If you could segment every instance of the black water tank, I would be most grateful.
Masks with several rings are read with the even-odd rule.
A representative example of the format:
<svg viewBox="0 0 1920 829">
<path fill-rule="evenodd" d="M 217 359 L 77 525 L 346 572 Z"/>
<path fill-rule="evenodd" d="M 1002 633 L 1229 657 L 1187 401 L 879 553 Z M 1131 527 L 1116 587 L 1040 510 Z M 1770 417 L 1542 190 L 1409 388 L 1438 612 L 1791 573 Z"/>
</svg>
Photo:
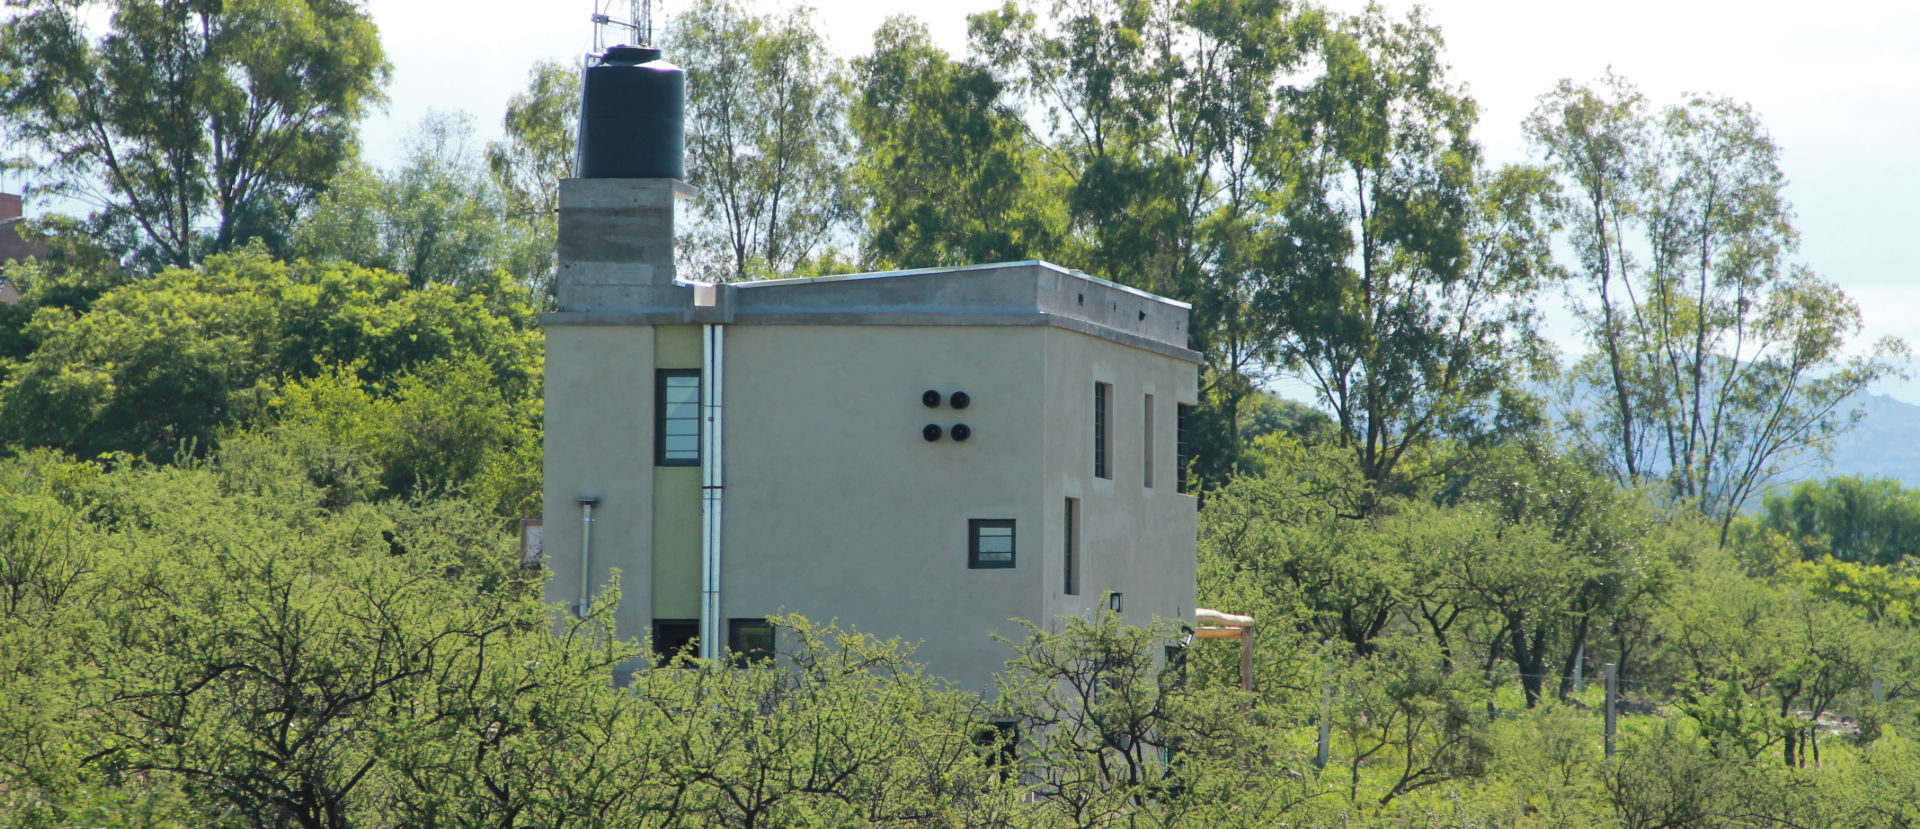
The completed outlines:
<svg viewBox="0 0 1920 829">
<path fill-rule="evenodd" d="M 683 178 L 684 71 L 662 59 L 658 48 L 622 45 L 609 48 L 596 65 L 587 68 L 583 92 L 584 103 L 580 133 L 581 167 L 580 178 Z"/>
</svg>

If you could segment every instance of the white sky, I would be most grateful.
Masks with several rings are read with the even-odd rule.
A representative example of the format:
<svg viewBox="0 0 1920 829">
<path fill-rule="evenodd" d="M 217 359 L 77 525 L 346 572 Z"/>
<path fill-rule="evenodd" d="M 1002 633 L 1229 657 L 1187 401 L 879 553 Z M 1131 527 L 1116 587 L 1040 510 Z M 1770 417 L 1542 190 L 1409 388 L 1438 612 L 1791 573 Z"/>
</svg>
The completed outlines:
<svg viewBox="0 0 1920 829">
<path fill-rule="evenodd" d="M 1782 148 L 1806 263 L 1843 286 L 1862 304 L 1869 336 L 1896 335 L 1920 346 L 1920 282 L 1915 281 L 1910 231 L 1920 214 L 1920 5 L 1912 2 L 1731 0 L 1435 0 L 1424 5 L 1446 36 L 1453 79 L 1465 83 L 1483 108 L 1479 135 L 1491 162 L 1524 160 L 1519 124 L 1535 98 L 1562 76 L 1591 81 L 1610 67 L 1632 80 L 1659 106 L 1693 91 L 1730 96 L 1753 105 Z M 482 141 L 496 138 L 507 97 L 524 86 L 528 67 L 538 59 L 575 60 L 590 45 L 592 0 L 475 0 L 453 5 L 412 0 L 370 0 L 394 69 L 388 112 L 365 125 L 366 155 L 382 165 L 397 159 L 405 133 L 429 109 L 463 110 L 472 115 Z M 917 14 L 951 53 L 964 53 L 965 15 L 997 7 L 999 0 L 953 0 L 936 8 L 905 0 L 819 0 L 815 3 L 834 49 L 851 56 L 871 47 L 871 33 L 887 15 Z M 1884 390 L 1920 403 L 1920 381 L 1890 384 Z M 1336 9 L 1358 10 L 1357 0 L 1335 0 Z M 1393 0 L 1387 7 L 1401 13 L 1412 4 Z M 667 13 L 692 0 L 666 4 Z"/>
</svg>

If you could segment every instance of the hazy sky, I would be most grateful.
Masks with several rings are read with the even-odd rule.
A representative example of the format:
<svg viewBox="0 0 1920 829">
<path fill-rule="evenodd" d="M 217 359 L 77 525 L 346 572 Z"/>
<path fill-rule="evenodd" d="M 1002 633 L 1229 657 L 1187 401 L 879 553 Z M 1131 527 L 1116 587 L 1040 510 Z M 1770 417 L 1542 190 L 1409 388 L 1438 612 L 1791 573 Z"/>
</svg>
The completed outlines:
<svg viewBox="0 0 1920 829">
<path fill-rule="evenodd" d="M 1611 68 L 1636 82 L 1657 106 L 1694 91 L 1731 96 L 1753 105 L 1782 148 L 1806 264 L 1842 284 L 1862 305 L 1870 336 L 1896 335 L 1920 345 L 1920 283 L 1913 278 L 1912 229 L 1920 214 L 1920 3 L 1840 0 L 1819 3 L 1716 0 L 1615 0 L 1606 3 L 1541 0 L 1438 0 L 1425 6 L 1446 37 L 1454 79 L 1464 83 L 1482 107 L 1479 137 L 1493 163 L 1525 159 L 1519 124 L 1535 98 L 1562 76 L 1589 81 Z M 540 58 L 574 60 L 590 45 L 592 0 L 541 2 L 477 0 L 457 4 L 370 0 L 395 70 L 387 113 L 366 125 L 368 157 L 383 164 L 397 157 L 406 130 L 431 108 L 470 112 L 483 140 L 496 137 L 506 97 L 524 85 L 527 67 Z M 933 4 L 895 0 L 828 0 L 816 4 L 834 47 L 848 56 L 869 49 L 871 32 L 887 15 L 917 14 L 951 52 L 964 52 L 965 14 L 997 7 L 997 0 L 961 0 Z M 1887 387 L 1906 400 L 1920 402 L 1919 381 Z M 1362 3 L 1345 0 L 1333 6 L 1355 11 Z M 1390 1 L 1386 6 L 1401 13 L 1413 4 Z"/>
</svg>

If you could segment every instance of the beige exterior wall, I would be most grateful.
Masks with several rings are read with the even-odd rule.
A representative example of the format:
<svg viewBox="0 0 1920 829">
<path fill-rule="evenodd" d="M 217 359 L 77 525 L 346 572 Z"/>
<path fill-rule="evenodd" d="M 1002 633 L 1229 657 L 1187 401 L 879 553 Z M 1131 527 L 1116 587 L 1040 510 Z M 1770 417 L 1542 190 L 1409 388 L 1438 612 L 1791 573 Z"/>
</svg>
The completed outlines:
<svg viewBox="0 0 1920 829">
<path fill-rule="evenodd" d="M 637 639 L 651 629 L 652 565 L 649 548 L 654 531 L 652 441 L 654 342 L 652 328 L 637 326 L 547 326 L 546 333 L 544 497 L 544 546 L 551 575 L 546 590 L 546 600 L 563 603 L 570 613 L 579 595 L 582 524 L 578 496 L 597 496 L 592 534 L 592 586 L 596 592 L 609 582 L 612 569 L 620 569 L 623 599 L 615 615 L 617 635 Z"/>
<path fill-rule="evenodd" d="M 1047 371 L 1045 394 L 1047 559 L 1045 620 L 1056 630 L 1058 617 L 1082 615 L 1102 607 L 1107 592 L 1122 593 L 1124 620 L 1143 626 L 1158 618 L 1192 621 L 1198 567 L 1195 560 L 1197 500 L 1176 490 L 1176 405 L 1197 400 L 1195 365 L 1068 330 L 1044 329 Z M 1094 383 L 1110 383 L 1109 479 L 1094 477 Z M 1066 498 L 1080 499 L 1080 593 L 1065 594 L 1065 502 Z M 1145 394 L 1154 395 L 1153 486 L 1145 486 Z"/>
<path fill-rule="evenodd" d="M 722 553 L 722 616 L 729 620 L 792 612 L 916 645 L 916 659 L 964 687 L 985 692 L 1011 650 L 993 637 L 1023 638 L 1022 619 L 1058 629 L 1057 617 L 1103 607 L 1107 591 L 1122 592 L 1127 622 L 1193 618 L 1195 498 L 1176 492 L 1176 405 L 1196 399 L 1193 363 L 1053 326 L 733 325 L 725 327 L 725 517 Z M 546 549 L 552 573 L 547 599 L 570 604 L 578 596 L 581 494 L 599 495 L 593 544 L 595 590 L 615 566 L 622 571 L 624 599 L 616 615 L 618 635 L 639 639 L 657 618 L 696 618 L 700 575 L 699 469 L 653 466 L 654 369 L 699 366 L 699 326 L 552 325 L 548 332 Z M 1009 569 L 968 568 L 968 519 L 1014 519 L 1017 565 Z M 1111 383 L 1110 479 L 1095 479 L 1093 463 L 1093 384 Z M 1065 498 L 1080 498 L 1081 591 L 1064 594 Z M 927 389 L 970 394 L 968 409 L 924 407 L 920 397 Z M 1155 399 L 1153 486 L 1146 486 L 1145 394 Z M 965 443 L 949 437 L 956 422 L 974 430 Z M 928 422 L 948 435 L 929 443 L 920 434 Z"/>
<path fill-rule="evenodd" d="M 653 413 L 649 408 L 646 439 L 649 447 L 648 461 L 654 480 L 654 523 L 652 537 L 652 615 L 654 619 L 697 619 L 699 612 L 701 545 L 701 472 L 699 466 L 652 467 Z M 655 345 L 655 369 L 699 369 L 703 364 L 701 328 L 696 325 L 652 326 Z"/>
<path fill-rule="evenodd" d="M 1008 653 L 992 634 L 1021 635 L 1014 618 L 1034 619 L 1044 606 L 1045 505 L 1042 475 L 1045 353 L 1042 328 L 835 326 L 729 326 L 726 335 L 726 483 L 722 607 L 729 620 L 792 611 L 918 645 L 917 657 L 935 672 L 980 690 Z M 968 519 L 1015 519 L 1015 568 L 967 568 Z M 968 392 L 974 402 L 966 410 L 926 408 L 920 398 L 927 389 Z M 935 422 L 945 430 L 962 421 L 975 431 L 967 442 L 923 440 L 922 427 Z"/>
</svg>

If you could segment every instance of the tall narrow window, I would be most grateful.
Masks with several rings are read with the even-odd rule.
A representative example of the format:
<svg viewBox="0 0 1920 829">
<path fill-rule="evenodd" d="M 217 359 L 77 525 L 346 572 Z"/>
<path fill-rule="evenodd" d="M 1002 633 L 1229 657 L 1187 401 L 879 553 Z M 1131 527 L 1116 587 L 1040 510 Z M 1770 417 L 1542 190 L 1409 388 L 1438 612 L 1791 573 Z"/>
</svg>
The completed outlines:
<svg viewBox="0 0 1920 829">
<path fill-rule="evenodd" d="M 1081 573 L 1080 554 L 1079 500 L 1073 498 L 1065 498 L 1063 560 L 1064 582 L 1063 592 L 1067 595 L 1077 595 L 1081 592 L 1079 583 Z"/>
<path fill-rule="evenodd" d="M 1015 567 L 1015 522 L 1010 519 L 971 519 L 969 523 L 969 544 L 968 567 L 972 569 L 990 569 L 1011 568 Z"/>
<path fill-rule="evenodd" d="M 1148 394 L 1144 396 L 1143 417 L 1143 482 L 1145 487 L 1150 488 L 1154 486 L 1154 395 Z"/>
<path fill-rule="evenodd" d="M 1178 404 L 1176 415 L 1176 492 L 1184 493 L 1188 492 L 1187 478 L 1188 474 L 1188 465 L 1191 459 L 1191 448 L 1189 442 L 1189 424 L 1194 406 L 1186 404 Z"/>
<path fill-rule="evenodd" d="M 700 371 L 696 369 L 671 369 L 656 371 L 655 418 L 656 466 L 697 466 L 700 462 Z"/>
<path fill-rule="evenodd" d="M 1094 475 L 1099 478 L 1111 478 L 1108 434 L 1110 430 L 1110 410 L 1111 384 L 1095 383 L 1094 390 Z"/>
</svg>

